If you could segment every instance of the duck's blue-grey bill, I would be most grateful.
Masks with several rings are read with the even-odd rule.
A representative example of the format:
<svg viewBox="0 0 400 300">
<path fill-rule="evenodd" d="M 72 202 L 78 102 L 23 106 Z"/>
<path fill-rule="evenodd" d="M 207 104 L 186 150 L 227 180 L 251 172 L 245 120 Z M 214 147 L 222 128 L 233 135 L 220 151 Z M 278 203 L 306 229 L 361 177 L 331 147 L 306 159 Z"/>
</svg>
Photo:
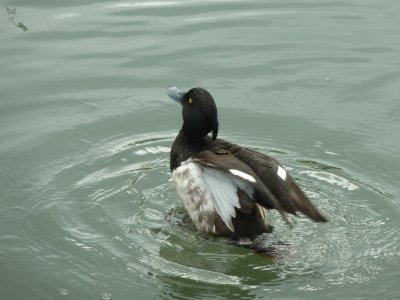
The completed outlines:
<svg viewBox="0 0 400 300">
<path fill-rule="evenodd" d="M 185 93 L 185 92 L 174 86 L 171 86 L 167 88 L 167 95 L 174 100 L 180 103 L 182 98 Z"/>
</svg>

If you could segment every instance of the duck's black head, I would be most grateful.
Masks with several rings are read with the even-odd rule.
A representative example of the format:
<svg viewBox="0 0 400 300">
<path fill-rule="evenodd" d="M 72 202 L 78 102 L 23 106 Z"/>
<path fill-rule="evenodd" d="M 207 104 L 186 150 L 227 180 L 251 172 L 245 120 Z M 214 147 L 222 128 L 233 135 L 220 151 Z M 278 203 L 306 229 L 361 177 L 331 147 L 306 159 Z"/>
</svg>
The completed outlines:
<svg viewBox="0 0 400 300">
<path fill-rule="evenodd" d="M 193 140 L 197 140 L 202 138 L 212 131 L 212 139 L 215 140 L 218 134 L 218 124 L 217 109 L 213 98 L 209 92 L 202 88 L 193 88 L 185 93 L 174 87 L 170 87 L 167 92 L 168 95 L 175 100 L 181 103 L 182 107 L 183 124 L 182 129 L 183 132 L 186 137 Z"/>
</svg>

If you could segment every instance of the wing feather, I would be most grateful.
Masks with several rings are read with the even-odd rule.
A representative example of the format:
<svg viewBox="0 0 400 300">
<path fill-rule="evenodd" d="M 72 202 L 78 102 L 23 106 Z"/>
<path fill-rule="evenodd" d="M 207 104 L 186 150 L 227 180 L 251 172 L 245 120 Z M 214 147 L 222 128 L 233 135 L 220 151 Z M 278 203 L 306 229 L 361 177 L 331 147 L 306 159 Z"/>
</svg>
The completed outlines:
<svg viewBox="0 0 400 300">
<path fill-rule="evenodd" d="M 280 208 L 286 212 L 296 215 L 299 210 L 301 212 L 316 222 L 327 222 L 327 220 L 315 207 L 279 162 L 271 157 L 256 151 L 252 150 L 221 140 L 217 140 L 217 142 L 221 143 L 226 150 L 227 153 L 229 153 L 239 160 L 246 163 L 247 166 L 251 168 L 267 189 L 275 198 L 278 202 Z M 268 208 L 277 208 L 275 207 L 268 207 L 261 200 L 260 204 Z"/>
<path fill-rule="evenodd" d="M 236 218 L 236 212 L 235 208 L 240 208 L 239 199 L 237 192 L 238 190 L 238 186 L 234 178 L 228 174 L 223 172 L 219 170 L 208 167 L 202 167 L 203 171 L 203 178 L 205 185 L 208 189 L 208 192 L 213 203 L 216 211 L 228 228 L 232 231 L 235 231 L 232 222 L 232 218 Z"/>
</svg>

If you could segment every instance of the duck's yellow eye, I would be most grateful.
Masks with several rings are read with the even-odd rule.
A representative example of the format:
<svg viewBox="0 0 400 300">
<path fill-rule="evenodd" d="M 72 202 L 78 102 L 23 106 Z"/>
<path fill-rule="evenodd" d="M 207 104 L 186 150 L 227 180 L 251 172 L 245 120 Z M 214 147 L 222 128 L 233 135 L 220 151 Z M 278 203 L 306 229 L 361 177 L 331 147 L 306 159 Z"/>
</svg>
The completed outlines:
<svg viewBox="0 0 400 300">
<path fill-rule="evenodd" d="M 192 98 L 189 98 L 188 101 L 189 104 L 192 104 L 193 101 Z"/>
</svg>

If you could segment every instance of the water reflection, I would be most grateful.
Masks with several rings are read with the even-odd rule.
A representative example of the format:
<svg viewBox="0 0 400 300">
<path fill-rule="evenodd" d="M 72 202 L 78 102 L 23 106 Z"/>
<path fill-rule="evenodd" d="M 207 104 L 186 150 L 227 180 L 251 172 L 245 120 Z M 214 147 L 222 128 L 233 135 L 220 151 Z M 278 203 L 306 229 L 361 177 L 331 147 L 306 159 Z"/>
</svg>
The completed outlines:
<svg viewBox="0 0 400 300">
<path fill-rule="evenodd" d="M 209 284 L 202 282 L 198 282 L 183 278 L 167 275 L 160 275 L 156 278 L 161 281 L 162 285 L 160 292 L 160 297 L 163 299 L 205 299 L 210 298 L 215 299 L 215 297 L 220 297 L 236 299 L 253 299 L 254 297 L 251 289 L 247 290 L 234 286 L 218 285 Z"/>
</svg>

